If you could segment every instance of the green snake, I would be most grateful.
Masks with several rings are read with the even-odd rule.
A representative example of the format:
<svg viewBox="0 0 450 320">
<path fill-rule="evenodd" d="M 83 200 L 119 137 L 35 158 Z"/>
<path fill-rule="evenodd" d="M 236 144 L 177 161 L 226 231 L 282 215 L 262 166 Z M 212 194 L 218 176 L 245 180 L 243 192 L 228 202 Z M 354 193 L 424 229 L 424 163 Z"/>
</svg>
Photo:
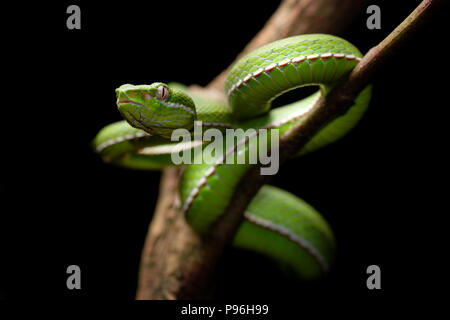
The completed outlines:
<svg viewBox="0 0 450 320">
<path fill-rule="evenodd" d="M 279 130 L 280 137 L 313 108 L 319 97 L 325 95 L 349 73 L 361 59 L 362 55 L 357 48 L 345 40 L 334 36 L 321 34 L 310 34 L 286 38 L 266 45 L 250 53 L 235 63 L 228 75 L 225 85 L 226 100 L 218 96 L 202 94 L 177 83 L 167 85 L 159 82 L 148 85 L 123 85 L 116 90 L 118 109 L 126 121 L 120 121 L 104 127 L 93 140 L 94 147 L 105 161 L 129 168 L 148 170 L 160 169 L 172 165 L 170 154 L 179 144 L 168 139 L 174 130 L 183 128 L 192 132 L 195 121 L 202 121 L 204 129 L 215 128 L 223 131 L 227 128 L 264 128 L 268 130 Z M 333 262 L 335 254 L 335 239 L 330 227 L 318 212 L 304 201 L 285 191 L 267 185 L 262 187 L 246 209 L 243 221 L 234 237 L 233 246 L 255 251 L 274 259 L 300 277 L 309 279 L 319 277 L 328 271 Z M 210 164 L 194 164 L 185 166 L 179 185 L 181 203 L 180 207 L 191 227 L 201 235 L 205 235 L 218 218 L 223 214 L 239 182 L 254 164 L 227 164 L 223 160 Z M 358 122 L 367 108 L 371 94 L 371 86 L 362 90 L 347 113 L 339 117 L 324 127 L 299 151 L 298 155 L 306 154 L 341 138 Z M 290 90 L 309 85 L 317 86 L 319 91 L 297 102 L 271 109 L 271 103 L 277 97 Z M 236 149 L 221 156 L 235 156 Z M 246 150 L 248 141 L 239 144 Z M 188 145 L 185 150 L 193 147 Z"/>
</svg>

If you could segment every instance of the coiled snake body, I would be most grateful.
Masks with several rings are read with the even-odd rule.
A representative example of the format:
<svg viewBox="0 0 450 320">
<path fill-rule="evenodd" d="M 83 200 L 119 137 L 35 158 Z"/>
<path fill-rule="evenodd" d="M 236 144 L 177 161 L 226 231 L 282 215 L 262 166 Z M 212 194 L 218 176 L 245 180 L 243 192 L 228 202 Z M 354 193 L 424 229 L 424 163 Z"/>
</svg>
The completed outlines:
<svg viewBox="0 0 450 320">
<path fill-rule="evenodd" d="M 94 145 L 105 161 L 136 169 L 159 169 L 172 164 L 170 156 L 176 145 L 168 139 L 174 130 L 180 128 L 192 130 L 195 120 L 202 120 L 204 128 L 216 128 L 222 131 L 226 128 L 265 128 L 269 130 L 278 129 L 281 136 L 312 108 L 320 95 L 324 95 L 354 68 L 362 56 L 358 49 L 343 39 L 330 35 L 312 34 L 292 37 L 271 43 L 254 51 L 238 61 L 229 73 L 225 86 L 228 102 L 216 97 L 204 96 L 177 84 L 124 85 L 116 90 L 119 110 L 126 120 L 111 124 L 100 131 L 94 140 Z M 301 277 L 312 278 L 319 276 L 329 269 L 334 257 L 335 245 L 333 234 L 325 220 L 310 206 L 296 196 L 272 186 L 264 186 L 254 198 L 246 210 L 245 217 L 232 242 L 235 246 L 259 252 L 287 265 Z M 189 164 L 184 171 L 180 184 L 181 207 L 189 224 L 199 233 L 206 234 L 212 225 L 223 213 L 229 202 L 237 185 L 252 164 L 228 164 L 224 161 L 217 161 L 212 164 Z M 354 105 L 346 114 L 334 120 L 313 137 L 299 153 L 301 155 L 317 149 L 342 137 L 357 123 L 368 106 L 370 95 L 370 86 L 363 90 L 355 100 Z M 270 110 L 272 100 L 287 91 L 306 85 L 315 85 L 319 87 L 318 92 L 302 100 Z M 228 152 L 220 157 L 235 156 L 232 152 Z M 249 148 L 244 141 L 242 147 L 245 152 Z"/>
</svg>

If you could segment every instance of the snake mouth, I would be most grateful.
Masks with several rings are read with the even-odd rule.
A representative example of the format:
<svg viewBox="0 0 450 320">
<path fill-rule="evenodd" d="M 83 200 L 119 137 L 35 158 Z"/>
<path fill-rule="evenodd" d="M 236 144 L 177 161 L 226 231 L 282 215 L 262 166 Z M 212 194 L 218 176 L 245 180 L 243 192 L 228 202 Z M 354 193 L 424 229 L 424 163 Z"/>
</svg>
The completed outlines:
<svg viewBox="0 0 450 320">
<path fill-rule="evenodd" d="M 120 104 L 139 104 L 131 100 L 127 99 L 120 99 L 122 100 L 118 100 L 117 102 L 118 106 Z"/>
<path fill-rule="evenodd" d="M 148 110 L 148 107 L 141 103 L 128 99 L 121 99 L 117 101 L 117 106 L 120 107 L 120 106 L 129 104 L 137 106 L 145 109 Z"/>
</svg>

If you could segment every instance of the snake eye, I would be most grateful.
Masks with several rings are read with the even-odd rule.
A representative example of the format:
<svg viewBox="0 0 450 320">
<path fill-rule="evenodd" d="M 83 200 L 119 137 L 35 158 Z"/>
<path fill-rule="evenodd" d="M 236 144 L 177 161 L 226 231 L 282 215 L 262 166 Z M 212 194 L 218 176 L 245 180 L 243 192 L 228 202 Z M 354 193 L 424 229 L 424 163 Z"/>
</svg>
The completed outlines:
<svg viewBox="0 0 450 320">
<path fill-rule="evenodd" d="M 163 86 L 159 86 L 161 87 L 158 87 L 156 93 L 156 97 L 161 100 L 165 100 L 167 99 L 169 95 L 169 91 L 167 87 Z"/>
</svg>

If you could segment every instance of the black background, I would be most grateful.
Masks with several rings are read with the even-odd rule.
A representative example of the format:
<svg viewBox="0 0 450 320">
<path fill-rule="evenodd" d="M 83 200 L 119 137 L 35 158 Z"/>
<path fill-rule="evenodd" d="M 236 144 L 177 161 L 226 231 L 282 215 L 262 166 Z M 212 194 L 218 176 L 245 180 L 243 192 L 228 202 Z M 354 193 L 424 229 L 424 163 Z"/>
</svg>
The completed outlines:
<svg viewBox="0 0 450 320">
<path fill-rule="evenodd" d="M 125 170 L 103 163 L 90 147 L 90 141 L 103 126 L 121 119 L 115 105 L 114 89 L 124 83 L 178 82 L 205 85 L 227 66 L 265 22 L 278 5 L 277 1 L 261 2 L 255 11 L 256 2 L 230 1 L 193 2 L 129 1 L 119 3 L 78 1 L 82 14 L 82 30 L 66 30 L 66 7 L 73 3 L 19 5 L 5 13 L 3 45 L 3 68 L 11 88 L 4 91 L 1 121 L 3 134 L 1 191 L 1 250 L 0 298 L 12 299 L 19 298 L 114 299 L 129 301 L 134 298 L 141 250 L 157 198 L 160 173 Z M 440 196 L 434 189 L 441 178 L 438 167 L 443 136 L 438 124 L 447 106 L 445 84 L 437 79 L 448 70 L 448 59 L 436 43 L 445 43 L 449 29 L 438 14 L 420 34 L 377 74 L 370 109 L 355 130 L 339 142 L 313 154 L 290 161 L 271 182 L 290 191 L 306 200 L 325 216 L 335 233 L 338 244 L 338 259 L 330 275 L 324 280 L 312 283 L 295 282 L 282 276 L 267 260 L 250 253 L 227 249 L 218 270 L 217 297 L 226 301 L 254 301 L 258 302 L 327 300 L 372 302 L 394 300 L 407 292 L 411 293 L 443 271 L 433 252 L 436 234 L 433 230 L 445 212 L 436 206 Z M 419 1 L 371 1 L 382 9 L 382 30 L 367 30 L 366 25 L 367 14 L 363 11 L 341 35 L 365 52 L 378 43 L 415 8 Z M 372 264 L 380 265 L 382 273 L 382 291 L 369 291 L 366 287 L 366 267 Z M 82 291 L 66 290 L 66 267 L 72 264 L 80 265 L 82 272 Z"/>
</svg>

